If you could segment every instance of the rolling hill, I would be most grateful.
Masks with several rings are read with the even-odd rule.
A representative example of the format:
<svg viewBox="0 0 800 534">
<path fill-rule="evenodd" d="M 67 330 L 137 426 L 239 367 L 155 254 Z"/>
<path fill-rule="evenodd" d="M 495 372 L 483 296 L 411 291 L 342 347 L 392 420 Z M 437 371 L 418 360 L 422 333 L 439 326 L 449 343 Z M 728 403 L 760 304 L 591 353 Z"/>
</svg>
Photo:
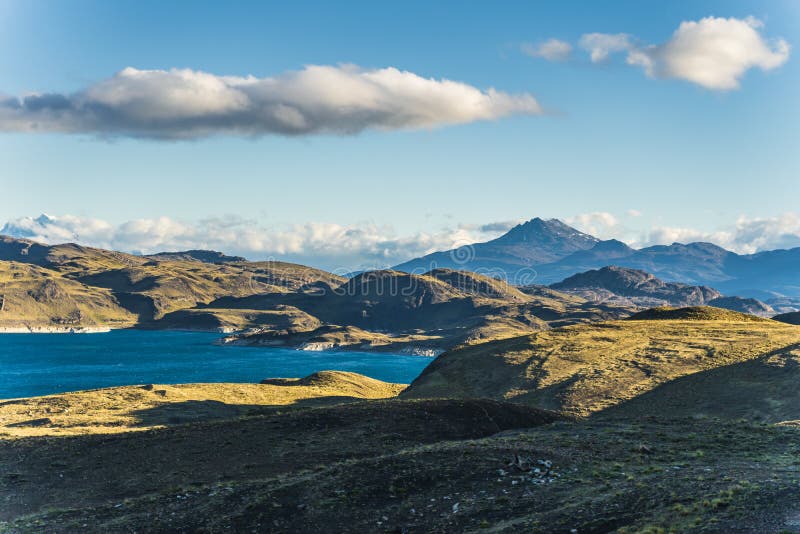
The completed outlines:
<svg viewBox="0 0 800 534">
<path fill-rule="evenodd" d="M 788 387 L 800 377 L 796 351 L 800 344 L 800 330 L 795 326 L 721 309 L 700 307 L 677 309 L 654 309 L 637 314 L 626 320 L 560 328 L 515 338 L 462 348 L 443 354 L 422 373 L 401 396 L 409 398 L 454 397 L 458 398 L 483 397 L 511 401 L 579 416 L 586 416 L 618 406 L 679 378 L 700 373 L 717 373 L 721 378 L 733 372 L 731 365 L 740 367 L 771 365 L 777 358 L 787 373 L 781 377 L 781 387 Z M 800 404 L 782 403 L 779 407 L 769 402 L 775 388 L 748 388 L 750 394 L 763 396 L 759 402 L 764 406 L 762 418 L 773 421 L 800 418 Z M 650 404 L 650 413 L 658 407 Z M 686 413 L 693 413 L 689 404 Z M 721 381 L 717 387 L 726 387 Z"/>
</svg>

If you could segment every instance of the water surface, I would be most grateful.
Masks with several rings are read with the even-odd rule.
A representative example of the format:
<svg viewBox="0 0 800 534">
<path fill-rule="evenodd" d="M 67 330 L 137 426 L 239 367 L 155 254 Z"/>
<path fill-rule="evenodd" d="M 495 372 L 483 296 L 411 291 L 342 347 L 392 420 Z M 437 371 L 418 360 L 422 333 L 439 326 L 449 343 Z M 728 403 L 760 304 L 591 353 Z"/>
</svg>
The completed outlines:
<svg viewBox="0 0 800 534">
<path fill-rule="evenodd" d="M 0 399 L 49 394 L 102 387 L 154 383 L 169 384 L 199 382 L 256 382 L 269 377 L 301 377 L 320 370 L 337 370 L 357 372 L 384 381 L 407 383 L 416 378 L 433 358 L 418 356 L 356 352 L 309 352 L 278 348 L 219 346 L 212 343 L 220 334 L 196 332 L 117 330 L 108 333 L 88 334 L 0 334 Z"/>
</svg>

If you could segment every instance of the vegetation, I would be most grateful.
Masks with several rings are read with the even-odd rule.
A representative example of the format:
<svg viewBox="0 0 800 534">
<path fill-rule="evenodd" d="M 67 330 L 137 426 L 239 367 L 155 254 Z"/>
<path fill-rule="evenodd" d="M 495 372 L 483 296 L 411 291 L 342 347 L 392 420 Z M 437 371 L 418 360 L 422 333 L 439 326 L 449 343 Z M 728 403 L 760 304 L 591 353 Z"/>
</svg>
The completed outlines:
<svg viewBox="0 0 800 534">
<path fill-rule="evenodd" d="M 34 436 L 61 436 L 139 431 L 179 424 L 217 419 L 234 419 L 244 415 L 268 411 L 273 407 L 294 405 L 313 406 L 357 400 L 395 397 L 406 385 L 383 382 L 353 373 L 337 371 L 323 371 L 302 379 L 269 379 L 260 384 L 224 383 L 128 386 L 84 391 L 5 401 L 0 404 L 1 436 L 7 439 Z"/>
<path fill-rule="evenodd" d="M 564 327 L 521 337 L 457 349 L 444 354 L 431 364 L 403 395 L 407 398 L 454 397 L 484 397 L 518 402 L 580 416 L 585 416 L 621 404 L 678 378 L 744 362 L 767 361 L 771 358 L 790 358 L 800 341 L 800 328 L 717 308 L 655 309 L 635 316 L 630 320 Z M 795 367 L 788 365 L 795 378 L 787 377 L 786 382 L 800 377 Z M 795 408 L 800 419 L 800 403 Z M 767 395 L 767 389 L 754 391 Z"/>
</svg>

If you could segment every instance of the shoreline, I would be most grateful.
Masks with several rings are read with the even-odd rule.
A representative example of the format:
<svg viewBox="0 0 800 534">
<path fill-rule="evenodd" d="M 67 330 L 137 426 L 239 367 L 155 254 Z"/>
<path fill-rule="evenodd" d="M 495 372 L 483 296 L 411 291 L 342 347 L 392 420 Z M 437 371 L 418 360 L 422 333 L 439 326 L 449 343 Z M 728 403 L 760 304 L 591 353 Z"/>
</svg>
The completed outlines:
<svg viewBox="0 0 800 534">
<path fill-rule="evenodd" d="M 0 334 L 82 334 L 105 333 L 109 332 L 113 329 L 109 327 L 83 327 L 39 326 L 20 326 L 16 327 L 0 327 Z"/>
</svg>

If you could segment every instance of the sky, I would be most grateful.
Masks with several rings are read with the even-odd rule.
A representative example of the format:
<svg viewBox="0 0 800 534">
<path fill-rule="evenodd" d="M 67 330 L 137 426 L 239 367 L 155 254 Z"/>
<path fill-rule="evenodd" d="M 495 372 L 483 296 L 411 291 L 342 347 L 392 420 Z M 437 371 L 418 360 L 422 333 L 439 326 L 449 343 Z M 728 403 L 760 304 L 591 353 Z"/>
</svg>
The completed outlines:
<svg viewBox="0 0 800 534">
<path fill-rule="evenodd" d="M 213 248 L 250 257 L 290 259 L 329 268 L 391 265 L 423 253 L 493 238 L 517 222 L 535 217 L 559 218 L 601 238 L 617 237 L 635 246 L 704 240 L 744 253 L 800 245 L 800 65 L 800 3 L 794 1 L 598 2 L 205 2 L 0 0 L 0 224 L 5 232 L 52 242 L 72 241 L 136 252 L 184 248 Z"/>
</svg>

